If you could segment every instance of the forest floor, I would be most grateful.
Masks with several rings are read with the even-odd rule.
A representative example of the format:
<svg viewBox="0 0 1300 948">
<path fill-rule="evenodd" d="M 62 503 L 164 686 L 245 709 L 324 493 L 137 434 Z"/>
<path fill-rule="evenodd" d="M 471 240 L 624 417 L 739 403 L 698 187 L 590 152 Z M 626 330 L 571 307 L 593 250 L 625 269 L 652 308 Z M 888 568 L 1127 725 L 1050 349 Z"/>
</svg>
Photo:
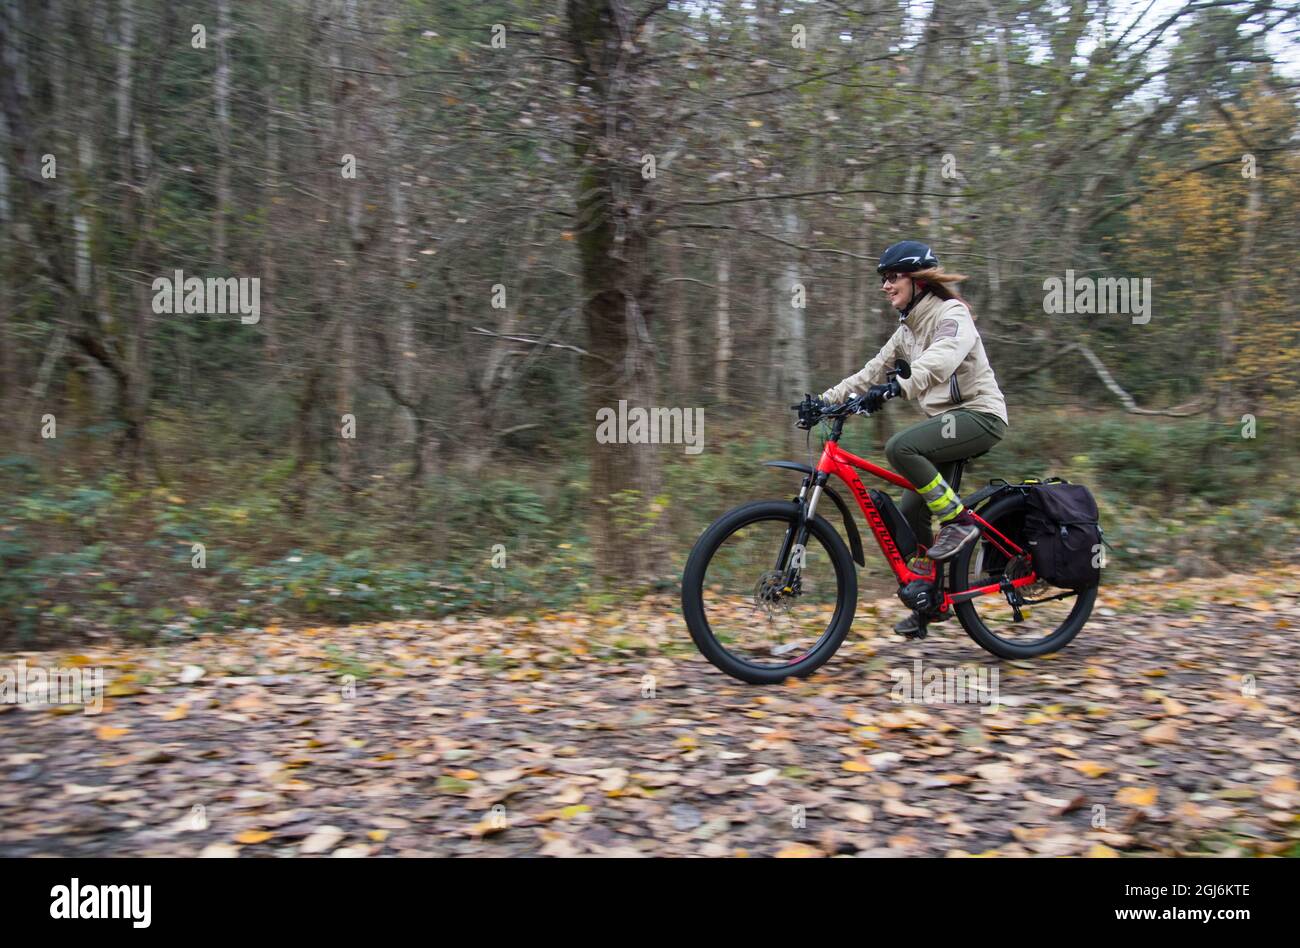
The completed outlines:
<svg viewBox="0 0 1300 948">
<path fill-rule="evenodd" d="M 1093 618 L 1075 642 L 1053 658 L 1004 663 L 983 652 L 953 623 L 935 626 L 925 642 L 904 642 L 889 631 L 897 600 L 866 601 L 840 654 L 810 679 L 764 689 L 729 680 L 696 654 L 671 597 L 648 598 L 621 612 L 398 622 L 339 628 L 266 628 L 157 646 L 112 645 L 85 652 L 14 653 L 0 658 L 0 667 L 105 669 L 107 697 L 98 715 L 76 705 L 0 704 L 0 855 L 400 856 L 405 855 L 1019 855 L 1300 854 L 1300 688 L 1300 567 L 1266 574 L 1177 581 L 1157 570 L 1104 590 Z M 896 671 L 914 671 L 921 668 L 997 670 L 998 705 L 895 702 Z"/>
</svg>

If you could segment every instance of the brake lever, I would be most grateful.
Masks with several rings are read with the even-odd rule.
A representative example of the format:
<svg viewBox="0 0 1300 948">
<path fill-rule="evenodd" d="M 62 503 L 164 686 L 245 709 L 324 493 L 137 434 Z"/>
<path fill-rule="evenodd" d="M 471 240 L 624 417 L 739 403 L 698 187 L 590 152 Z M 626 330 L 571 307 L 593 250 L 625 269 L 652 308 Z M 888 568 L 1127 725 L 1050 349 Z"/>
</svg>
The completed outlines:
<svg viewBox="0 0 1300 948">
<path fill-rule="evenodd" d="M 803 401 L 790 407 L 798 411 L 798 415 L 795 426 L 803 430 L 811 430 L 817 423 L 820 417 L 814 417 L 814 410 L 816 406 L 810 393 L 806 393 Z"/>
<path fill-rule="evenodd" d="M 870 415 L 871 411 L 866 406 L 865 401 L 866 395 L 855 395 L 848 400 L 845 404 L 845 408 L 851 413 L 855 414 Z"/>
</svg>

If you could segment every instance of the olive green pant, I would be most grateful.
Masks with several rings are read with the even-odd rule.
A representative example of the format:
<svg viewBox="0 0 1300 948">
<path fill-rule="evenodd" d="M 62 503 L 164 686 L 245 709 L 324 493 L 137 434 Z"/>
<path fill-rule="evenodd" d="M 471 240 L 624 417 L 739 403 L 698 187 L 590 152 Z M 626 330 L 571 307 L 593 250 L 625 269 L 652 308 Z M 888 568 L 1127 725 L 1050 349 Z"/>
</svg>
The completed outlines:
<svg viewBox="0 0 1300 948">
<path fill-rule="evenodd" d="M 1008 426 L 994 414 L 956 409 L 913 425 L 893 435 L 886 444 L 885 453 L 892 467 L 919 489 L 928 486 L 938 474 L 946 484 L 950 484 L 958 461 L 986 452 L 999 442 Z M 899 506 L 921 544 L 928 546 L 932 543 L 931 514 L 921 496 L 913 491 L 905 491 Z"/>
</svg>

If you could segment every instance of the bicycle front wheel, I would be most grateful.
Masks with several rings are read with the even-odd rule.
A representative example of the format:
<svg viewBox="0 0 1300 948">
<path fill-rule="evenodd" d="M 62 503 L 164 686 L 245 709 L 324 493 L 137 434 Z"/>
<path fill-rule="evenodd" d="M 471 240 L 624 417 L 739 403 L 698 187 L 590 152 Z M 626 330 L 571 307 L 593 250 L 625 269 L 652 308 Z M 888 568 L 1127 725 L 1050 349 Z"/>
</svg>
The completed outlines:
<svg viewBox="0 0 1300 948">
<path fill-rule="evenodd" d="M 857 593 L 855 565 L 847 548 L 832 526 L 819 516 L 809 522 L 805 542 L 800 545 L 801 515 L 797 502 L 768 501 L 744 505 L 725 514 L 702 535 L 690 554 L 683 577 L 682 598 L 683 614 L 696 646 L 711 663 L 731 676 L 750 683 L 768 684 L 811 673 L 832 657 L 852 625 Z"/>
</svg>

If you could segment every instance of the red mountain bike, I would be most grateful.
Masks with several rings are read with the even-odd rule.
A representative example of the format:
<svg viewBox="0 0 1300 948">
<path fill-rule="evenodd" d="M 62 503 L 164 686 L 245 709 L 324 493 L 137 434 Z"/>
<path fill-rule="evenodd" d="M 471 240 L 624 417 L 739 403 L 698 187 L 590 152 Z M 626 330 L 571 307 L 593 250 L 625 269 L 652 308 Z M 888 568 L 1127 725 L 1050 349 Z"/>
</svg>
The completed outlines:
<svg viewBox="0 0 1300 948">
<path fill-rule="evenodd" d="M 963 500 L 981 529 L 981 537 L 945 564 L 930 561 L 890 496 L 864 486 L 855 468 L 909 491 L 913 487 L 904 477 L 843 450 L 838 443 L 847 416 L 871 413 L 858 395 L 841 404 L 827 407 L 808 400 L 798 406 L 802 428 L 829 420 L 831 430 L 816 468 L 784 460 L 765 464 L 804 473 L 799 495 L 789 501 L 760 501 L 743 505 L 724 514 L 703 533 L 692 550 L 683 575 L 682 604 L 684 617 L 698 649 L 720 670 L 749 683 L 776 683 L 792 676 L 806 676 L 830 659 L 847 635 L 854 617 L 857 595 L 856 565 L 865 566 L 861 537 L 847 505 L 829 483 L 832 474 L 847 483 L 896 578 L 901 602 L 931 623 L 947 621 L 955 613 L 965 631 L 983 648 L 1002 658 L 1023 659 L 1058 651 L 1074 638 L 1090 616 L 1098 589 L 1062 590 L 1047 585 L 1036 575 L 1023 533 L 1027 496 L 1037 481 L 1012 484 L 998 479 Z M 842 515 L 848 545 L 817 509 L 827 496 Z M 901 359 L 889 375 L 910 376 L 910 367 Z M 951 487 L 958 491 L 963 462 L 959 462 Z"/>
</svg>

